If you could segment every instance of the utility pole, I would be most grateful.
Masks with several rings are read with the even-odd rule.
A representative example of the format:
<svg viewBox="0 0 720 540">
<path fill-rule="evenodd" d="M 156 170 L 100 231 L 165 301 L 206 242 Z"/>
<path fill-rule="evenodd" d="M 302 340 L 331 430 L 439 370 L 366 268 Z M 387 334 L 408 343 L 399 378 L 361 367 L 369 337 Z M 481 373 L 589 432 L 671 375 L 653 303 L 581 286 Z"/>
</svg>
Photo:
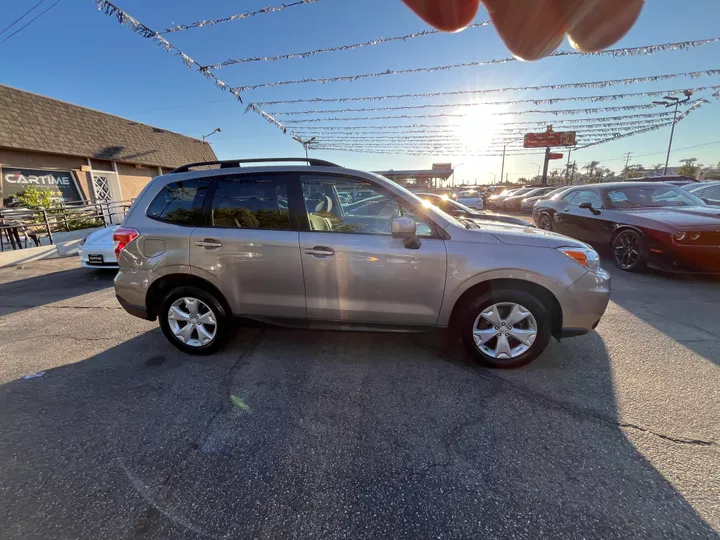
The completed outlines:
<svg viewBox="0 0 720 540">
<path fill-rule="evenodd" d="M 626 163 L 625 172 L 627 173 L 629 165 L 630 160 L 632 155 L 632 152 L 628 152 L 622 157 L 626 158 Z"/>
<path fill-rule="evenodd" d="M 316 137 L 312 137 L 309 139 L 304 140 L 300 137 L 294 134 L 293 139 L 295 140 L 299 143 L 304 147 L 307 161 L 309 158 L 308 149 L 311 144 L 315 143 L 317 139 Z"/>
<path fill-rule="evenodd" d="M 506 149 L 507 145 L 506 143 L 503 147 L 502 163 L 501 172 L 500 178 L 502 183 L 502 181 L 504 174 L 505 159 L 506 153 Z"/>
<path fill-rule="evenodd" d="M 667 175 L 667 172 L 674 134 L 675 127 L 677 122 L 677 116 L 679 105 L 689 101 L 694 93 L 690 90 L 686 90 L 683 92 L 686 97 L 682 100 L 673 96 L 667 96 L 663 97 L 663 101 L 653 101 L 652 103 L 656 105 L 664 105 L 666 108 L 674 106 L 674 113 L 666 161 L 664 172 L 664 175 Z"/>
</svg>

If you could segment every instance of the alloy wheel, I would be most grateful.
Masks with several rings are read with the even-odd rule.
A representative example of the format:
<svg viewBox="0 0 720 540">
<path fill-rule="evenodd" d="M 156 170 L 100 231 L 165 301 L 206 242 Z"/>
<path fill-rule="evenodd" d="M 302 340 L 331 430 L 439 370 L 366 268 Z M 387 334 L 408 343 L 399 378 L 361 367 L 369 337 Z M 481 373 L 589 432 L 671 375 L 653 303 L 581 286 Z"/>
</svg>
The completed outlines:
<svg viewBox="0 0 720 540">
<path fill-rule="evenodd" d="M 494 304 L 483 309 L 476 319 L 473 328 L 473 338 L 478 349 L 486 355 L 496 359 L 513 359 L 528 351 L 535 341 L 538 332 L 537 321 L 531 312 L 522 305 L 510 302 Z"/>
<path fill-rule="evenodd" d="M 208 345 L 215 339 L 217 332 L 217 319 L 211 308 L 204 302 L 196 298 L 188 297 L 182 297 L 173 302 L 167 313 L 168 324 L 175 338 L 183 344 L 193 347 L 202 347 Z"/>
<path fill-rule="evenodd" d="M 545 230 L 552 231 L 552 225 L 550 217 L 546 214 L 543 214 L 540 219 L 539 225 L 541 229 Z"/>
<path fill-rule="evenodd" d="M 637 234 L 633 231 L 625 231 L 618 235 L 613 244 L 613 253 L 617 265 L 622 269 L 632 269 L 637 265 L 641 257 L 641 241 Z"/>
</svg>

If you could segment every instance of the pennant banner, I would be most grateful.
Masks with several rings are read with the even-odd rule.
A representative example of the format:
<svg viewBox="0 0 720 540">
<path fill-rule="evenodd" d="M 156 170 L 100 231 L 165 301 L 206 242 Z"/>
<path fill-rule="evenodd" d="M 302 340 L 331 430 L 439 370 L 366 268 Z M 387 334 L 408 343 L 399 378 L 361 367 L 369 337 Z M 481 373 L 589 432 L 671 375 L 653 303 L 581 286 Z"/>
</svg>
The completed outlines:
<svg viewBox="0 0 720 540">
<path fill-rule="evenodd" d="M 503 93 L 567 89 L 574 88 L 581 88 L 586 89 L 638 84 L 681 78 L 688 78 L 695 79 L 703 77 L 720 75 L 720 69 L 709 70 L 620 79 L 601 81 L 570 83 L 551 85 L 497 88 L 491 89 L 466 90 L 447 92 L 400 94 L 377 96 L 360 96 L 340 98 L 325 98 L 289 99 L 259 102 L 255 102 L 256 106 L 265 107 L 283 104 L 318 103 L 333 103 L 362 102 L 395 99 L 424 98 L 430 98 L 447 96 L 480 95 L 494 93 Z"/>
<path fill-rule="evenodd" d="M 565 102 L 578 102 L 585 101 L 594 102 L 615 101 L 640 97 L 651 97 L 680 94 L 689 91 L 693 93 L 710 90 L 717 91 L 720 86 L 707 86 L 690 89 L 680 89 L 642 92 L 595 96 L 576 96 L 552 98 L 511 100 L 507 101 L 436 104 L 429 104 L 383 107 L 353 108 L 317 110 L 289 111 L 267 111 L 274 116 L 285 116 L 319 114 L 332 114 L 354 112 L 409 110 L 436 108 L 470 108 L 488 106 L 498 106 L 528 104 L 541 105 L 547 105 Z"/>
<path fill-rule="evenodd" d="M 636 110 L 644 110 L 656 108 L 661 105 L 649 104 L 644 104 L 640 105 L 616 106 L 608 107 L 577 109 L 553 110 L 545 110 L 503 111 L 490 113 L 490 116 L 501 116 L 533 114 L 568 115 L 593 114 L 604 112 L 610 112 Z M 340 121 L 380 120 L 393 119 L 428 118 L 465 118 L 467 114 L 438 113 L 440 114 L 414 115 L 392 115 L 360 117 L 340 117 L 318 118 L 310 118 L 299 120 L 286 121 L 285 124 L 319 123 L 321 122 Z"/>
<path fill-rule="evenodd" d="M 182 31 L 207 26 L 213 26 L 222 23 L 246 19 L 254 16 L 263 14 L 283 11 L 289 8 L 317 2 L 319 0 L 299 0 L 289 4 L 283 4 L 279 6 L 269 6 L 258 10 L 246 12 L 219 19 L 215 19 L 198 21 L 185 25 L 179 25 L 169 28 L 159 33 L 164 34 Z"/>
<path fill-rule="evenodd" d="M 446 71 L 461 68 L 503 64 L 518 61 L 514 56 L 507 58 L 476 62 L 471 62 L 441 66 L 393 70 L 389 69 L 381 72 L 369 73 L 338 77 L 318 78 L 309 78 L 271 82 L 237 87 L 236 91 L 243 92 L 256 89 L 289 85 L 313 83 L 350 82 L 370 78 L 413 73 Z M 585 53 L 577 51 L 557 51 L 547 57 L 574 56 L 582 57 L 599 56 L 621 57 L 638 56 L 647 56 L 661 52 L 677 50 L 685 50 L 702 46 L 720 41 L 720 37 L 708 39 L 637 47 L 604 50 L 592 53 Z"/>
<path fill-rule="evenodd" d="M 385 38 L 383 37 L 366 42 L 327 48 L 313 50 L 304 52 L 287 54 L 274 56 L 254 57 L 239 59 L 231 59 L 219 63 L 206 66 L 208 69 L 217 70 L 232 65 L 256 62 L 269 62 L 288 59 L 299 58 L 306 58 L 320 54 L 326 53 L 346 51 L 396 41 L 405 41 L 419 37 L 436 34 L 443 33 L 437 30 L 425 30 L 420 32 L 402 36 L 398 36 Z M 467 29 L 489 26 L 492 21 L 483 21 L 485 22 L 471 24 Z"/>
</svg>

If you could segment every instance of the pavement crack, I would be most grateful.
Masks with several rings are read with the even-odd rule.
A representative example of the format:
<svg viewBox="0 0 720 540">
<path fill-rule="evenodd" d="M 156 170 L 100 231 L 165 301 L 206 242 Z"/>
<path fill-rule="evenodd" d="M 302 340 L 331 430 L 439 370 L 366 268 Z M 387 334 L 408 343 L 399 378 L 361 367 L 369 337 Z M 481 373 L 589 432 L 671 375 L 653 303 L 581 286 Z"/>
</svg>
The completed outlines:
<svg viewBox="0 0 720 540">
<path fill-rule="evenodd" d="M 120 306 L 66 306 L 44 305 L 34 305 L 12 304 L 0 304 L 0 308 L 11 308 L 34 309 L 83 309 L 87 310 L 91 309 L 106 310 L 120 310 L 124 309 Z"/>
<path fill-rule="evenodd" d="M 675 437 L 656 432 L 638 425 L 627 423 L 618 423 L 619 427 L 627 429 L 632 429 L 640 431 L 671 442 L 677 444 L 697 446 L 707 447 L 716 446 L 716 441 L 709 441 L 698 439 L 694 439 Z"/>
<path fill-rule="evenodd" d="M 507 389 L 529 400 L 547 407 L 552 407 L 562 410 L 566 413 L 582 419 L 599 421 L 617 428 L 624 428 L 635 429 L 655 436 L 661 439 L 677 444 L 693 446 L 712 447 L 717 446 L 717 442 L 691 438 L 672 436 L 659 433 L 635 424 L 622 422 L 618 419 L 587 408 L 579 407 L 544 395 L 514 381 L 510 381 L 483 368 L 479 368 L 460 361 L 443 351 L 416 344 L 419 348 L 437 355 L 443 359 L 484 379 L 498 383 Z"/>
</svg>

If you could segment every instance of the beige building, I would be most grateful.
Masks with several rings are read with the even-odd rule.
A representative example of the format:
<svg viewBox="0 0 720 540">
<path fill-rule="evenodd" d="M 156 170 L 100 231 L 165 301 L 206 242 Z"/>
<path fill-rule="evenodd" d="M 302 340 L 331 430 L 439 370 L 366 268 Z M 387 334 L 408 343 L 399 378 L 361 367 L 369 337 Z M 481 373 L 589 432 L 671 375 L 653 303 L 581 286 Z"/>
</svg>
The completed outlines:
<svg viewBox="0 0 720 540">
<path fill-rule="evenodd" d="M 0 206 L 29 185 L 51 188 L 60 192 L 65 200 L 129 200 L 137 196 L 150 179 L 186 163 L 217 160 L 213 151 L 207 142 L 151 126 L 6 86 L 0 85 Z"/>
</svg>

